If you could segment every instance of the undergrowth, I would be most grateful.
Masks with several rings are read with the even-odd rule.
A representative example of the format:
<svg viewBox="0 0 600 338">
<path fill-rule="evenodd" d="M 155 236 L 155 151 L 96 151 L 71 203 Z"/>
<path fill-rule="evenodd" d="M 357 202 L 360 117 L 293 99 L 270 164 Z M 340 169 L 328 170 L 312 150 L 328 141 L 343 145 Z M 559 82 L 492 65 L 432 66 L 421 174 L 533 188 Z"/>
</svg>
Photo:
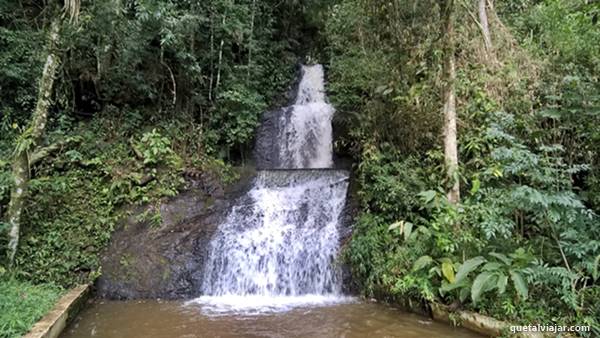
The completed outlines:
<svg viewBox="0 0 600 338">
<path fill-rule="evenodd" d="M 365 296 L 389 299 L 410 299 L 422 303 L 432 301 L 474 311 L 519 324 L 590 325 L 593 331 L 588 336 L 600 336 L 600 223 L 598 197 L 600 99 L 598 78 L 600 30 L 597 24 L 598 3 L 563 0 L 486 2 L 493 49 L 485 49 L 474 2 L 455 2 L 456 84 L 458 123 L 459 171 L 450 179 L 445 175 L 442 130 L 442 44 L 444 37 L 439 25 L 440 2 L 399 0 L 382 3 L 352 0 L 340 1 L 331 7 L 324 31 L 330 46 L 324 56 L 329 62 L 329 84 L 332 100 L 339 110 L 335 121 L 340 133 L 335 148 L 355 156 L 360 206 L 352 240 L 344 253 Z M 461 184 L 461 202 L 455 205 L 448 203 L 446 193 L 456 178 Z"/>
<path fill-rule="evenodd" d="M 63 289 L 54 284 L 35 284 L 6 276 L 0 275 L 0 337 L 5 338 L 16 338 L 20 337 L 28 331 L 30 327 L 48 311 L 52 308 L 63 292 Z"/>
</svg>

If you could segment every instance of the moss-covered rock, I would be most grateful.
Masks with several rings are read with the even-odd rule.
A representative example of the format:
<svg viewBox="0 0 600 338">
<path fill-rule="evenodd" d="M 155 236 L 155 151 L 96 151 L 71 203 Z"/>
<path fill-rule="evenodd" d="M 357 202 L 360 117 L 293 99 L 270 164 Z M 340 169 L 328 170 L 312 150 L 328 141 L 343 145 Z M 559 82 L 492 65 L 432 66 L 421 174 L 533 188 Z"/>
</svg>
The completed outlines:
<svg viewBox="0 0 600 338">
<path fill-rule="evenodd" d="M 218 225 L 226 215 L 232 200 L 246 190 L 254 172 L 246 169 L 237 183 L 226 188 L 221 187 L 217 180 L 206 176 L 188 181 L 187 188 L 180 194 L 157 205 L 148 205 L 132 211 L 115 232 L 108 247 L 102 256 L 102 274 L 96 283 L 98 296 L 115 299 L 154 298 L 174 299 L 192 297 L 199 294 L 203 277 L 202 272 L 208 253 L 208 244 Z M 139 217 L 144 214 L 155 214 L 160 213 L 159 224 L 154 224 L 155 217 Z"/>
</svg>

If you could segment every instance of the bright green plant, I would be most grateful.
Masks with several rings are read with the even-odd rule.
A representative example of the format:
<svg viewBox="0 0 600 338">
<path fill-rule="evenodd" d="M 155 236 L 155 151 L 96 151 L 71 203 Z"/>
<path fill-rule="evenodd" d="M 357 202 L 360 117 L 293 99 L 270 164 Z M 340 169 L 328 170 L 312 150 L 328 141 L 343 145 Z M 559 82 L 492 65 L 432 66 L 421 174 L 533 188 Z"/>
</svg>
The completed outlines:
<svg viewBox="0 0 600 338">
<path fill-rule="evenodd" d="M 175 160 L 174 153 L 171 148 L 171 143 L 169 139 L 163 136 L 155 129 L 150 132 L 144 133 L 141 139 L 138 143 L 137 148 L 143 158 L 143 163 L 149 165 L 155 165 L 163 163 L 168 164 L 172 164 Z"/>
<path fill-rule="evenodd" d="M 487 259 L 480 256 L 466 260 L 458 266 L 456 276 L 452 278 L 447 278 L 442 284 L 440 291 L 442 295 L 457 289 L 459 294 L 459 298 L 462 302 L 467 298 L 469 294 L 473 303 L 477 303 L 485 293 L 495 291 L 499 296 L 505 293 L 509 284 L 509 277 L 516 294 L 523 300 L 528 299 L 528 287 L 524 275 L 525 269 L 529 267 L 533 259 L 531 255 L 527 254 L 524 249 L 520 248 L 507 256 L 503 254 L 493 252 L 489 254 L 490 258 Z M 472 279 L 469 277 L 470 273 L 478 270 L 481 272 Z"/>
</svg>

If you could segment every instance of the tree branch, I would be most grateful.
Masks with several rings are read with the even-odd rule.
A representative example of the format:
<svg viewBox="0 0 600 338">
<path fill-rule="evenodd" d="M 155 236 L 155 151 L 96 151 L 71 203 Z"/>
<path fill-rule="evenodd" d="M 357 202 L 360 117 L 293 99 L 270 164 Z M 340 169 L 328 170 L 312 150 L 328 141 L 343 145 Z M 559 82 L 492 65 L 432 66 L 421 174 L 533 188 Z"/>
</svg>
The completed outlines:
<svg viewBox="0 0 600 338">
<path fill-rule="evenodd" d="M 32 166 L 38 163 L 46 157 L 50 155 L 54 152 L 62 148 L 68 144 L 79 141 L 75 139 L 65 139 L 67 140 L 62 140 L 48 146 L 44 147 L 40 147 L 35 150 L 29 157 L 29 165 Z"/>
</svg>

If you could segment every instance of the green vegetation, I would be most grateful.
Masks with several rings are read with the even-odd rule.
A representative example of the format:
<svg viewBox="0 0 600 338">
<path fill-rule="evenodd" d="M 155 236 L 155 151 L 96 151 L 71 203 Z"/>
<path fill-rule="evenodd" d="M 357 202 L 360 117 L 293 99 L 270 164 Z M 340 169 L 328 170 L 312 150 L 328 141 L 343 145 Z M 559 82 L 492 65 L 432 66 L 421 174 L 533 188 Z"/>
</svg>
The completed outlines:
<svg viewBox="0 0 600 338">
<path fill-rule="evenodd" d="M 298 34 L 298 24 L 283 23 L 280 18 L 303 10 L 296 6 L 273 6 L 266 2 L 247 1 L 234 4 L 228 1 L 194 4 L 184 1 L 137 1 L 133 2 L 97 1 L 80 3 L 75 18 L 62 21 L 60 48 L 63 61 L 54 88 L 46 131 L 38 148 L 46 151 L 46 156 L 35 163 L 29 154 L 31 180 L 28 187 L 28 200 L 22 216 L 24 225 L 13 272 L 22 277 L 40 282 L 56 282 L 66 286 L 87 280 L 97 272 L 97 254 L 109 238 L 121 208 L 130 204 L 151 203 L 163 197 L 176 194 L 182 183 L 180 172 L 186 168 L 232 176 L 226 166 L 243 160 L 250 146 L 259 115 L 275 97 L 284 91 L 292 75 L 296 58 L 292 46 Z M 0 6 L 2 61 L 1 127 L 0 198 L 3 214 L 8 206 L 12 184 L 10 165 L 15 146 L 24 147 L 30 116 L 36 104 L 36 87 L 47 53 L 45 42 L 52 19 L 61 16 L 61 8 L 55 2 L 41 8 L 36 2 L 1 1 Z M 0 242 L 4 248 L 8 239 L 2 235 Z M 5 231 L 9 223 L 2 223 Z"/>
<path fill-rule="evenodd" d="M 183 170 L 210 171 L 225 181 L 233 178 L 232 166 L 247 160 L 261 112 L 278 103 L 293 77 L 293 66 L 303 55 L 327 65 L 330 96 L 336 107 L 336 152 L 354 158 L 360 208 L 352 240 L 344 253 L 365 296 L 434 301 L 487 314 L 509 322 L 592 326 L 591 336 L 600 335 L 600 81 L 600 3 L 586 0 L 437 1 L 419 0 L 206 1 L 160 0 L 126 1 L 69 1 L 65 15 L 62 1 L 0 0 L 0 283 L 0 337 L 22 334 L 60 294 L 60 288 L 89 281 L 100 273 L 98 257 L 127 206 L 157 202 L 180 192 Z M 14 223 L 8 215 L 11 191 L 16 192 L 14 163 L 28 173 L 24 203 L 19 215 L 21 236 L 12 266 L 8 247 Z M 33 124 L 44 65 L 49 54 L 61 58 L 50 91 L 47 123 Z M 454 109 L 457 138 L 445 136 Z M 59 23 L 57 48 L 52 48 L 51 23 Z M 458 168 L 449 155 L 453 145 L 458 154 Z M 156 225 L 161 215 L 142 215 Z M 33 132 L 41 125 L 40 138 Z"/>
<path fill-rule="evenodd" d="M 592 325 L 592 336 L 600 335 L 600 286 L 599 282 L 600 226 L 598 196 L 600 99 L 597 73 L 600 68 L 600 27 L 597 23 L 599 4 L 580 1 L 504 1 L 486 9 L 494 48 L 486 50 L 476 4 L 457 1 L 455 5 L 456 91 L 459 122 L 458 134 L 459 170 L 454 178 L 446 175 L 442 142 L 442 101 L 444 31 L 440 31 L 440 9 L 434 1 L 392 1 L 386 4 L 357 0 L 340 2 L 332 8 L 324 28 L 330 45 L 325 56 L 330 64 L 330 84 L 339 113 L 338 125 L 346 131 L 337 146 L 353 155 L 357 164 L 361 208 L 354 235 L 346 254 L 365 293 L 369 296 L 407 298 L 439 302 L 472 310 L 516 323 L 556 323 L 560 325 Z M 461 203 L 450 203 L 446 195 L 456 178 L 461 183 Z"/>
<path fill-rule="evenodd" d="M 0 332 L 2 337 L 11 338 L 16 338 L 21 337 L 23 332 L 25 332 L 51 308 L 61 295 L 62 289 L 52 284 L 46 284 L 34 285 L 28 282 L 23 282 L 12 279 L 5 279 L 0 276 L 0 309 Z"/>
<path fill-rule="evenodd" d="M 298 40 L 306 38 L 303 7 L 296 3 L 275 5 L 280 1 L 235 1 L 221 0 L 205 2 L 144 0 L 140 1 L 64 1 L 35 1 L 6 1 L 0 0 L 0 267 L 4 275 L 0 284 L 13 289 L 29 287 L 44 290 L 49 283 L 67 287 L 92 280 L 101 273 L 98 255 L 105 246 L 118 222 L 130 205 L 157 203 L 162 199 L 177 194 L 183 186 L 183 170 L 210 172 L 226 182 L 236 178 L 231 166 L 246 161 L 261 113 L 286 90 L 302 47 Z M 4 308 L 17 300 L 18 292 L 1 299 L 0 337 L 23 334 L 35 318 L 13 311 L 5 316 Z M 10 231 L 15 223 L 9 215 L 11 192 L 24 191 L 23 208 L 14 208 L 20 228 L 16 254 L 11 267 Z M 15 186 L 12 164 L 24 153 L 25 190 Z M 38 88 L 49 54 L 59 61 L 55 74 L 45 77 L 54 81 Z M 46 122 L 34 123 L 39 110 L 38 92 L 50 95 Z M 44 303 L 50 305 L 55 298 L 51 292 Z M 46 310 L 45 306 L 35 308 L 37 317 Z M 54 24 L 58 26 L 56 39 L 51 38 Z M 283 21 L 288 17 L 296 17 L 294 22 Z"/>
</svg>

